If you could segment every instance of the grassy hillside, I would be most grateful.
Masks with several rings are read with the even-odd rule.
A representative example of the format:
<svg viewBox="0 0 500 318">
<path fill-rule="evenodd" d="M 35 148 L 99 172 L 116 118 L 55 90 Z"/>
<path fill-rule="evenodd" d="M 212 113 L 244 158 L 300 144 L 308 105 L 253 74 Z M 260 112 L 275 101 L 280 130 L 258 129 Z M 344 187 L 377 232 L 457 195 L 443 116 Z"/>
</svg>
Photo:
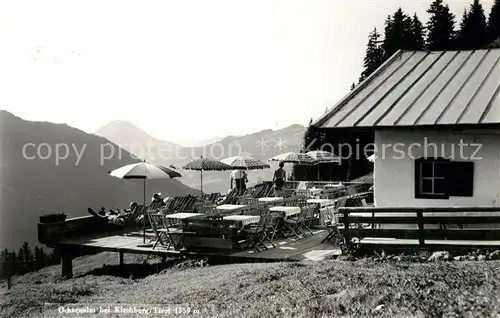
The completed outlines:
<svg viewBox="0 0 500 318">
<path fill-rule="evenodd" d="M 37 244 L 36 226 L 39 216 L 45 213 L 64 212 L 70 217 L 85 215 L 89 206 L 97 209 L 101 207 L 126 207 L 133 200 L 141 202 L 143 198 L 142 180 L 125 181 L 108 176 L 106 172 L 126 164 L 137 162 L 123 149 L 120 157 L 118 146 L 106 146 L 110 142 L 101 137 L 85 133 L 77 129 L 64 125 L 45 122 L 32 122 L 24 120 L 4 111 L 0 111 L 0 120 L 1 204 L 0 208 L 1 218 L 1 231 L 0 248 L 18 249 L 25 240 L 32 244 Z M 196 192 L 176 179 L 148 180 L 148 197 L 151 193 L 160 191 L 168 195 L 180 195 Z M 30 146 L 23 156 L 23 147 L 30 143 L 37 146 L 44 143 L 50 146 L 51 153 L 47 152 L 47 146 L 42 147 L 38 156 L 35 147 Z M 66 153 L 63 144 L 69 147 L 68 157 L 56 163 L 55 152 L 59 144 L 59 155 L 64 158 Z M 101 162 L 101 152 L 108 159 Z M 115 155 L 111 156 L 111 149 L 115 150 Z"/>
<path fill-rule="evenodd" d="M 43 302 L 119 303 L 126 304 L 161 304 L 183 306 L 209 314 L 225 317 L 326 316 L 371 317 L 430 317 L 441 316 L 492 317 L 500 314 L 500 261 L 424 263 L 376 263 L 365 261 L 348 262 L 332 260 L 314 263 L 235 264 L 192 268 L 192 264 L 172 264 L 168 269 L 144 278 L 137 277 L 140 270 L 159 270 L 158 265 L 147 266 L 131 265 L 124 271 L 117 270 L 117 254 L 102 253 L 98 255 L 76 259 L 75 278 L 68 280 L 59 279 L 59 266 L 48 267 L 38 272 L 15 278 L 13 287 L 9 292 L 3 284 L 0 296 L 0 315 L 5 316 L 40 316 Z M 108 266 L 95 270 L 96 265 L 106 261 Z M 125 261 L 133 262 L 138 260 L 130 256 Z"/>
</svg>

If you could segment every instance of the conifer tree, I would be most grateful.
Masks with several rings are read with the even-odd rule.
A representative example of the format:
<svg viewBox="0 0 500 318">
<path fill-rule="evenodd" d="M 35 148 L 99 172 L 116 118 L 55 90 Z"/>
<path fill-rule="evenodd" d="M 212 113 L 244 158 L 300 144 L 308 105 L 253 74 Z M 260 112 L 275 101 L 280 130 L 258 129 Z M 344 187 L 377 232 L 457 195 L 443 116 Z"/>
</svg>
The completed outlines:
<svg viewBox="0 0 500 318">
<path fill-rule="evenodd" d="M 416 13 L 415 13 L 411 20 L 412 45 L 412 49 L 415 50 L 424 50 L 425 48 L 425 35 L 424 28 L 422 23 L 419 19 Z"/>
<path fill-rule="evenodd" d="M 370 33 L 366 51 L 363 65 L 364 69 L 358 81 L 361 82 L 365 79 L 379 67 L 383 64 L 384 60 L 384 52 L 379 42 L 380 42 L 380 35 L 375 27 Z M 354 82 L 350 89 L 352 90 L 355 87 Z"/>
<path fill-rule="evenodd" d="M 400 49 L 408 50 L 412 48 L 412 40 L 411 19 L 403 12 L 401 8 L 397 8 L 399 9 L 394 13 L 392 17 L 388 17 L 386 21 L 384 33 L 384 40 L 382 46 L 384 53 L 384 58 L 386 59 L 390 57 Z"/>
<path fill-rule="evenodd" d="M 2 274 L 4 278 L 8 278 L 12 276 L 17 273 L 17 258 L 15 252 L 10 252 L 6 249 L 4 249 L 1 254 L 2 254 Z"/>
<path fill-rule="evenodd" d="M 428 50 L 452 50 L 455 46 L 455 16 L 450 11 L 448 5 L 443 5 L 443 0 L 434 0 L 427 11 L 430 15 L 429 21 L 427 23 L 427 27 L 426 46 Z"/>
<path fill-rule="evenodd" d="M 312 118 L 311 118 L 304 134 L 303 140 L 303 144 L 302 151 L 305 152 L 311 151 L 314 146 L 315 142 L 314 141 L 314 130 L 313 132 L 314 127 L 312 125 Z"/>
<path fill-rule="evenodd" d="M 8 255 L 9 253 L 7 249 L 5 249 L 0 252 L 0 278 L 6 278 L 5 271 L 6 263 L 8 260 Z"/>
<path fill-rule="evenodd" d="M 39 248 L 37 245 L 34 249 L 34 268 L 36 269 L 40 269 L 44 267 L 45 267 L 46 261 L 46 256 L 44 251 L 43 248 Z"/>
<path fill-rule="evenodd" d="M 314 128 L 312 124 L 312 118 L 311 118 L 307 127 L 304 133 L 303 139 L 303 143 L 302 147 L 301 152 L 306 153 L 310 151 L 315 150 L 318 143 L 315 139 L 315 135 Z M 305 166 L 294 164 L 292 170 L 293 177 L 294 175 L 297 180 L 309 180 L 309 169 Z"/>
<path fill-rule="evenodd" d="M 465 11 L 460 26 L 458 41 L 459 49 L 466 50 L 471 50 L 485 48 L 488 44 L 490 39 L 488 26 L 484 10 L 479 0 L 474 0 L 470 7 L 470 9 Z"/>
<path fill-rule="evenodd" d="M 500 0 L 495 0 L 489 15 L 488 23 L 489 35 L 489 42 L 492 42 L 500 38 Z"/>
</svg>

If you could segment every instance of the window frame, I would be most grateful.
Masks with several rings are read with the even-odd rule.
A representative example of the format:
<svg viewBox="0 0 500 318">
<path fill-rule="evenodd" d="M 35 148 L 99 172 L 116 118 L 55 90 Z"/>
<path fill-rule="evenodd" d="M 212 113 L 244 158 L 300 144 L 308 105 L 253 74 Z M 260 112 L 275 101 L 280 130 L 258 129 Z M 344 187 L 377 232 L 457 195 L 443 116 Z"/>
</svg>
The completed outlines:
<svg viewBox="0 0 500 318">
<path fill-rule="evenodd" d="M 434 180 L 444 180 L 445 186 L 447 183 L 447 177 L 445 171 L 445 176 L 441 177 L 435 177 L 435 164 L 445 164 L 450 162 L 450 159 L 440 158 L 420 158 L 415 160 L 415 198 L 420 199 L 449 199 L 450 196 L 446 186 L 445 193 L 423 192 L 423 180 L 431 180 L 433 189 L 434 191 Z M 431 162 L 433 171 L 432 173 L 432 177 L 422 177 L 423 168 L 423 164 L 427 164 Z"/>
</svg>

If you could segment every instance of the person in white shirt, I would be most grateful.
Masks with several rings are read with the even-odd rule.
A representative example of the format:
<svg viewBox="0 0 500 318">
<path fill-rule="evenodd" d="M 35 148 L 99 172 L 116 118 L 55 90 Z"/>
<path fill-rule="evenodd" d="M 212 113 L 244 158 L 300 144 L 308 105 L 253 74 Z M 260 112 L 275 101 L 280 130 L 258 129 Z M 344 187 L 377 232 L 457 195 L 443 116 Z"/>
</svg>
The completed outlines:
<svg viewBox="0 0 500 318">
<path fill-rule="evenodd" d="M 246 190 L 246 182 L 248 182 L 247 173 L 243 170 L 233 170 L 231 174 L 230 188 L 233 189 L 233 184 L 234 182 L 236 188 L 240 194 L 243 194 Z"/>
</svg>

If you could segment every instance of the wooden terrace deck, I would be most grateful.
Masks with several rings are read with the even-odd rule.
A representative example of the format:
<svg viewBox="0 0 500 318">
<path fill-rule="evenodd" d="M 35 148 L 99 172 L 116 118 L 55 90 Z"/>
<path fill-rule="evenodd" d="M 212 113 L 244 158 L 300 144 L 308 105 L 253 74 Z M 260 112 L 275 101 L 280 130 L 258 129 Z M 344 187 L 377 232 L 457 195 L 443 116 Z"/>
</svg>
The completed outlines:
<svg viewBox="0 0 500 318">
<path fill-rule="evenodd" d="M 143 237 L 137 233 L 130 233 L 118 235 L 107 236 L 103 235 L 92 235 L 75 238 L 67 239 L 57 243 L 57 247 L 64 250 L 73 249 L 82 249 L 88 252 L 110 251 L 115 252 L 124 253 L 147 254 L 168 257 L 190 256 L 195 257 L 213 257 L 226 258 L 235 261 L 291 261 L 310 260 L 315 261 L 322 260 L 326 257 L 332 255 L 340 255 L 340 248 L 334 246 L 330 243 L 321 243 L 327 232 L 328 231 L 320 229 L 314 231 L 314 235 L 299 240 L 291 238 L 272 241 L 276 246 L 274 249 L 269 243 L 268 250 L 263 250 L 259 252 L 247 250 L 243 251 L 218 252 L 214 251 L 199 252 L 183 251 L 177 251 L 173 249 L 167 249 L 159 244 L 154 250 L 150 247 L 139 247 L 143 242 Z"/>
<path fill-rule="evenodd" d="M 280 239 L 273 240 L 275 247 L 268 245 L 268 249 L 259 251 L 240 250 L 236 236 L 236 227 L 228 220 L 197 218 L 193 217 L 182 221 L 182 232 L 181 236 L 175 235 L 175 240 L 184 240 L 181 244 L 187 249 L 176 250 L 172 248 L 168 249 L 158 244 L 154 249 L 144 244 L 142 233 L 132 231 L 139 230 L 134 226 L 128 229 L 112 226 L 90 215 L 69 219 L 63 222 L 38 224 L 38 239 L 42 243 L 59 250 L 61 257 L 61 268 L 63 276 L 72 277 L 72 259 L 78 256 L 106 251 L 118 252 L 120 256 L 120 263 L 123 263 L 123 254 L 128 253 L 156 255 L 163 257 L 210 257 L 216 259 L 225 259 L 231 262 L 254 262 L 316 260 L 321 260 L 330 255 L 341 254 L 340 249 L 322 241 L 328 235 L 325 229 L 316 230 L 313 235 L 299 239 L 294 238 Z M 292 197 L 264 203 L 257 203 L 255 207 L 286 205 L 292 204 L 301 197 Z M 253 207 L 249 205 L 229 211 L 232 215 L 240 214 Z"/>
</svg>

